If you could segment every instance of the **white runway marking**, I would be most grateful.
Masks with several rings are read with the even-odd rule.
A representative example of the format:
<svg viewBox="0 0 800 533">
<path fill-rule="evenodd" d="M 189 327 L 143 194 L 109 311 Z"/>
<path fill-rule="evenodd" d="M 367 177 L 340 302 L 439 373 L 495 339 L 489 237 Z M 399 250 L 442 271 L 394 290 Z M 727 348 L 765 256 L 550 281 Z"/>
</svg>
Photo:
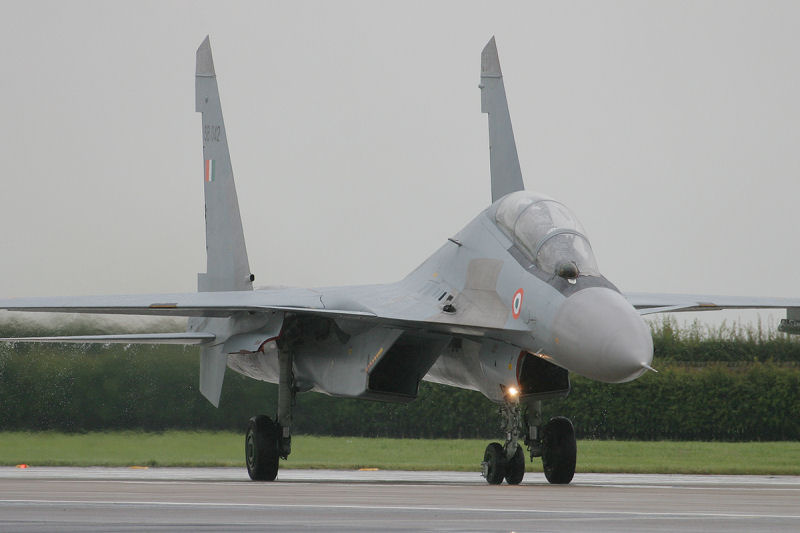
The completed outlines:
<svg viewBox="0 0 800 533">
<path fill-rule="evenodd" d="M 229 467 L 209 468 L 164 468 L 156 467 L 137 469 L 122 467 L 31 467 L 24 469 L 9 467 L 0 467 L 0 479 L 32 478 L 78 480 L 156 481 L 242 482 L 251 483 L 244 468 Z M 654 486 L 665 488 L 672 486 L 682 488 L 690 486 L 713 486 L 718 488 L 733 486 L 764 486 L 772 488 L 782 487 L 800 490 L 800 476 L 732 475 L 633 474 L 612 474 L 576 473 L 571 486 L 591 485 L 596 486 L 645 488 Z M 395 471 L 305 470 L 284 468 L 279 473 L 278 482 L 348 482 L 357 483 L 372 482 L 376 483 L 463 484 L 486 485 L 485 481 L 478 472 L 412 471 Z M 523 484 L 531 486 L 550 486 L 540 472 L 527 472 Z"/>
<path fill-rule="evenodd" d="M 465 512 L 486 514 L 493 513 L 548 514 L 628 516 L 643 517 L 660 517 L 753 519 L 781 519 L 800 520 L 800 515 L 752 514 L 692 512 L 648 512 L 562 509 L 516 509 L 437 506 L 410 506 L 302 504 L 287 504 L 208 502 L 146 501 L 74 500 L 0 499 L 0 504 L 66 505 L 99 506 L 196 507 L 276 509 L 352 510 L 371 511 L 409 511 L 454 512 L 461 513 Z"/>
</svg>

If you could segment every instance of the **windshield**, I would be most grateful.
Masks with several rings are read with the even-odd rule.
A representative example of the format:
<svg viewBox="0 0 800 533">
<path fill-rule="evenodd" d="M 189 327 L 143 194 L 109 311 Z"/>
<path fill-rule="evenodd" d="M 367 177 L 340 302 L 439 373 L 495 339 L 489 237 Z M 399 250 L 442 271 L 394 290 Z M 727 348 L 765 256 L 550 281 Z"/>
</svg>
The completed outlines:
<svg viewBox="0 0 800 533">
<path fill-rule="evenodd" d="M 582 275 L 595 275 L 599 274 L 592 250 L 581 224 L 564 205 L 544 196 L 525 191 L 518 191 L 503 198 L 498 206 L 495 217 L 497 223 L 513 241 L 538 268 L 547 273 L 554 273 L 558 265 L 565 262 L 574 262 Z"/>
</svg>

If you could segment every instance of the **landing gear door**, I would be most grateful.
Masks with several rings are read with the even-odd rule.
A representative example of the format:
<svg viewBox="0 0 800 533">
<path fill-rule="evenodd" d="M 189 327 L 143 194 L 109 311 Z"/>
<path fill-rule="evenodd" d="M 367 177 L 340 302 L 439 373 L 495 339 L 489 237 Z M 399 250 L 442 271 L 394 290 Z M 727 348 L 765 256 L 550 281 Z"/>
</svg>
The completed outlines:
<svg viewBox="0 0 800 533">
<path fill-rule="evenodd" d="M 497 341 L 487 340 L 482 343 L 479 354 L 480 365 L 486 382 L 484 388 L 486 392 L 491 391 L 490 398 L 496 397 L 498 393 L 502 395 L 503 388 L 511 386 L 519 387 L 517 370 L 521 353 L 519 348 Z"/>
</svg>

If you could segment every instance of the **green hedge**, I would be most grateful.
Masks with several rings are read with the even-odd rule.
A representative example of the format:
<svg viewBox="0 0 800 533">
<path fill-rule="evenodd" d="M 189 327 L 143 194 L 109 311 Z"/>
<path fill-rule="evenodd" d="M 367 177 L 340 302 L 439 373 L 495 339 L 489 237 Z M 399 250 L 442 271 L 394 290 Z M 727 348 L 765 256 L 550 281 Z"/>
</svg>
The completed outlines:
<svg viewBox="0 0 800 533">
<path fill-rule="evenodd" d="M 228 372 L 219 409 L 215 409 L 198 393 L 198 353 L 195 349 L 169 346 L 147 347 L 53 345 L 0 345 L 0 429 L 80 431 L 112 429 L 243 429 L 249 417 L 257 413 L 275 414 L 276 387 Z M 723 363 L 689 366 L 657 360 L 658 374 L 649 374 L 629 384 L 608 385 L 573 377 L 573 392 L 568 399 L 546 404 L 547 415 L 562 414 L 573 419 L 580 438 L 711 440 L 800 440 L 800 365 L 752 362 L 733 366 Z M 478 393 L 424 383 L 417 401 L 404 405 L 333 398 L 314 393 L 299 395 L 296 413 L 296 431 L 305 434 L 446 438 L 499 438 L 497 407 Z"/>
<path fill-rule="evenodd" d="M 673 319 L 663 319 L 652 324 L 658 374 L 649 374 L 631 383 L 612 386 L 573 376 L 573 393 L 565 400 L 545 404 L 546 415 L 563 414 L 573 419 L 580 438 L 715 440 L 800 440 L 800 341 L 761 327 L 721 326 L 712 330 L 696 324 L 688 328 L 678 328 Z M 164 346 L 39 345 L 22 343 L 14 345 L 0 344 L 0 430 L 38 430 L 81 431 L 115 429 L 242 429 L 251 415 L 258 413 L 275 414 L 276 387 L 228 372 L 219 409 L 212 407 L 198 392 L 198 350 L 191 348 Z M 299 395 L 295 418 L 298 433 L 333 435 L 445 438 L 492 438 L 499 437 L 497 407 L 478 393 L 423 383 L 418 400 L 405 405 L 332 398 L 314 393 Z M 73 320 L 54 332 L 31 322 L 0 326 L 0 336 L 90 333 L 90 326 Z"/>
<path fill-rule="evenodd" d="M 125 349 L 117 346 L 33 345 L 18 344 L 15 348 L 0 345 L 0 429 L 80 431 L 139 428 L 147 430 L 180 429 L 243 429 L 250 416 L 258 413 L 275 414 L 277 391 L 276 386 L 243 377 L 231 371 L 227 372 L 219 409 L 212 407 L 198 392 L 198 353 L 197 349 L 168 346 L 138 346 Z M 417 401 L 405 405 L 332 398 L 317 393 L 299 394 L 295 415 L 297 432 L 309 434 L 444 437 L 480 437 L 493 434 L 496 427 L 495 406 L 478 393 L 424 384 Z"/>
<path fill-rule="evenodd" d="M 758 363 L 734 367 L 716 363 L 701 367 L 666 366 L 657 374 L 650 373 L 633 382 L 614 385 L 600 383 L 581 378 L 573 379 L 573 393 L 565 400 L 547 405 L 548 412 L 569 415 L 582 438 L 653 440 L 684 440 L 765 441 L 799 440 L 800 434 L 800 367 Z"/>
<path fill-rule="evenodd" d="M 791 362 L 800 363 L 800 337 L 778 333 L 774 328 L 765 328 L 760 324 L 744 326 L 736 323 L 730 324 L 724 323 L 715 327 L 703 325 L 697 322 L 685 327 L 679 327 L 674 317 L 665 317 L 651 322 L 656 362 L 735 362 L 740 363 L 759 362 Z"/>
</svg>

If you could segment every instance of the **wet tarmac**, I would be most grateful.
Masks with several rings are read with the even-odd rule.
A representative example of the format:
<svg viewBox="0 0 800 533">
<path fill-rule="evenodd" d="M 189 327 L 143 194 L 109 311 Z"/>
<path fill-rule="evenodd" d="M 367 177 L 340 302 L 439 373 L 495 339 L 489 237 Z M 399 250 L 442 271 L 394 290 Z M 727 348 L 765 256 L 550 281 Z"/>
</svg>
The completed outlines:
<svg viewBox="0 0 800 533">
<path fill-rule="evenodd" d="M 540 473 L 529 473 L 521 486 L 488 486 L 477 473 L 372 471 L 282 470 L 276 483 L 253 483 L 241 468 L 115 468 L 1 467 L 0 472 L 0 531 L 379 531 L 728 531 L 800 531 L 800 476 L 720 476 L 577 474 L 572 484 L 565 486 L 548 485 Z"/>
</svg>

